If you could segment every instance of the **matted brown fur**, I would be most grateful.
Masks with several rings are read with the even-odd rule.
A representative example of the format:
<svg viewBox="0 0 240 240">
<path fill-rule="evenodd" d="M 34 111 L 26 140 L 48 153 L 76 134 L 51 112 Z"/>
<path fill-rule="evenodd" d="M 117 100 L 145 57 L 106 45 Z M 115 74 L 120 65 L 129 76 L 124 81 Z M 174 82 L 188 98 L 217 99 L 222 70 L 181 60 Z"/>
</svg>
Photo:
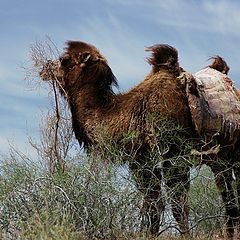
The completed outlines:
<svg viewBox="0 0 240 240">
<path fill-rule="evenodd" d="M 185 85 L 183 85 L 178 77 L 180 73 L 181 69 L 178 62 L 178 54 L 176 49 L 168 45 L 161 44 L 152 46 L 146 49 L 152 53 L 148 60 L 152 67 L 151 71 L 144 81 L 125 93 L 115 94 L 112 89 L 113 85 L 117 86 L 117 81 L 110 68 L 105 57 L 101 54 L 97 48 L 87 43 L 74 41 L 69 41 L 63 55 L 59 60 L 59 64 L 54 64 L 60 68 L 51 70 L 56 73 L 60 91 L 67 99 L 71 110 L 72 116 L 73 129 L 80 145 L 86 149 L 91 150 L 91 146 L 97 146 L 102 144 L 102 132 L 109 139 L 117 141 L 123 139 L 124 135 L 133 132 L 138 133 L 137 138 L 123 146 L 128 153 L 135 147 L 135 163 L 130 163 L 130 168 L 136 172 L 139 165 L 144 165 L 146 169 L 138 169 L 142 180 L 137 184 L 139 189 L 145 193 L 145 207 L 146 213 L 149 217 L 149 229 L 152 234 L 157 234 L 159 227 L 161 214 L 163 207 L 161 188 L 161 171 L 156 167 L 151 165 L 151 160 L 148 154 L 149 149 L 156 144 L 155 129 L 148 122 L 149 115 L 154 114 L 160 118 L 164 118 L 177 124 L 182 126 L 186 134 L 193 136 L 194 132 L 191 120 L 191 116 L 185 91 Z M 176 198 L 172 200 L 173 210 L 173 214 L 180 226 L 182 232 L 188 232 L 188 213 L 186 199 L 186 195 L 189 184 L 188 177 L 188 169 L 184 172 L 175 167 L 174 172 L 174 177 L 168 182 L 169 188 L 173 188 L 182 181 L 183 189 L 173 196 Z M 45 72 L 49 68 L 45 68 L 40 74 L 43 79 L 47 78 Z M 157 182 L 153 184 L 152 178 L 158 178 Z M 172 153 L 178 156 L 179 152 Z"/>
</svg>

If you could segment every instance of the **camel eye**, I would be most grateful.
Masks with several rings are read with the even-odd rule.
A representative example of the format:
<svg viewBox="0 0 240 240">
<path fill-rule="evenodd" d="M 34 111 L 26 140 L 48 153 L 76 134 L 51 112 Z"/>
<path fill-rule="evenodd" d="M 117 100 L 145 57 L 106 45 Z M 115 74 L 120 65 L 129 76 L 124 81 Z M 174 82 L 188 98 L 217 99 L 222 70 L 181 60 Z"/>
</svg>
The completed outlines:
<svg viewBox="0 0 240 240">
<path fill-rule="evenodd" d="M 62 57 L 61 59 L 60 57 L 61 66 L 67 68 L 71 68 L 75 65 L 74 64 L 70 58 Z"/>
</svg>

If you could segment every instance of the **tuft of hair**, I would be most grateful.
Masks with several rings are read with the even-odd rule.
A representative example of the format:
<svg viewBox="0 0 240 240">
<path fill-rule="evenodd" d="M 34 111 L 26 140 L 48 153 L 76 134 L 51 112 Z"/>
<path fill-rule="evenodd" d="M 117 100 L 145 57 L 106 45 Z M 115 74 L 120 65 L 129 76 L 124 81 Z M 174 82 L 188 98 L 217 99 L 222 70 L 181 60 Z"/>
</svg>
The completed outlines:
<svg viewBox="0 0 240 240">
<path fill-rule="evenodd" d="M 221 57 L 217 55 L 215 56 L 214 56 L 210 58 L 209 57 L 209 61 L 211 59 L 213 60 L 212 64 L 207 67 L 209 67 L 214 69 L 224 74 L 228 74 L 230 68 L 228 66 L 225 60 Z"/>
<path fill-rule="evenodd" d="M 66 44 L 67 45 L 66 50 L 69 54 L 77 54 L 81 52 L 94 51 L 95 51 L 99 52 L 96 47 L 90 44 L 83 42 L 79 41 L 75 41 L 69 40 L 71 41 L 67 41 Z"/>
<path fill-rule="evenodd" d="M 107 88 L 112 86 L 118 87 L 118 85 L 117 80 L 108 64 L 106 59 L 105 58 L 96 47 L 90 44 L 84 42 L 78 41 L 67 41 L 66 51 L 67 55 L 70 55 L 72 59 L 77 59 L 81 58 L 82 55 L 84 58 L 85 69 L 88 69 L 88 74 L 85 74 L 85 78 L 90 82 L 95 78 L 95 82 L 98 82 L 100 88 Z M 85 58 L 84 56 L 89 56 Z"/>
<path fill-rule="evenodd" d="M 147 47 L 146 50 L 152 53 L 150 57 L 148 58 L 147 59 L 148 63 L 153 66 L 154 69 L 157 70 L 161 67 L 164 66 L 175 71 L 179 72 L 178 53 L 178 51 L 173 47 L 169 45 L 165 44 L 157 44 L 150 47 Z"/>
</svg>

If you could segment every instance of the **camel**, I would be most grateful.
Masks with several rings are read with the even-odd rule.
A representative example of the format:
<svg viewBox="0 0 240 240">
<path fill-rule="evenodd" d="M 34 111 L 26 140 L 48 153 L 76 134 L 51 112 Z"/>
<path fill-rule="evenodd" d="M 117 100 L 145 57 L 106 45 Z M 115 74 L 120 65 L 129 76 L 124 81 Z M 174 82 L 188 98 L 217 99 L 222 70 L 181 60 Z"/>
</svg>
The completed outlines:
<svg viewBox="0 0 240 240">
<path fill-rule="evenodd" d="M 143 210 L 148 232 L 156 236 L 159 231 L 161 215 L 164 209 L 163 197 L 161 188 L 162 172 L 166 177 L 166 184 L 171 194 L 171 203 L 173 215 L 179 225 L 181 233 L 189 233 L 188 219 L 189 211 L 187 200 L 187 194 L 190 186 L 189 177 L 189 166 L 181 155 L 186 151 L 184 142 L 193 137 L 195 131 L 192 123 L 190 111 L 184 85 L 178 77 L 182 71 L 178 62 L 178 52 L 174 47 L 164 44 L 154 45 L 146 49 L 151 55 L 148 59 L 148 63 L 152 66 L 152 70 L 140 84 L 125 93 L 115 94 L 111 86 L 117 86 L 117 81 L 105 58 L 96 47 L 87 43 L 76 41 L 68 41 L 65 51 L 58 60 L 48 61 L 43 68 L 40 74 L 41 79 L 56 81 L 60 92 L 65 98 L 69 105 L 72 116 L 72 126 L 79 144 L 90 153 L 95 146 L 101 150 L 106 142 L 102 141 L 103 132 L 105 138 L 115 142 L 117 146 L 121 146 L 131 158 L 127 159 L 138 189 L 144 194 Z M 160 167 L 159 161 L 153 154 L 157 147 L 159 153 L 158 157 L 165 159 Z M 126 141 L 130 135 L 130 140 Z"/>
<path fill-rule="evenodd" d="M 161 215 L 164 209 L 161 185 L 164 176 L 167 187 L 171 195 L 171 203 L 173 215 L 177 222 L 181 233 L 189 234 L 188 216 L 189 212 L 187 198 L 190 185 L 189 178 L 190 165 L 182 156 L 187 152 L 186 144 L 190 138 L 204 137 L 209 129 L 204 132 L 198 131 L 202 125 L 197 123 L 200 117 L 194 110 L 193 106 L 200 105 L 200 112 L 205 112 L 206 105 L 198 104 L 205 101 L 196 79 L 189 73 L 187 79 L 181 76 L 187 73 L 179 66 L 177 50 L 171 46 L 163 44 L 153 45 L 145 50 L 151 52 L 148 62 L 152 67 L 151 71 L 140 84 L 125 93 L 115 94 L 112 89 L 113 85 L 117 86 L 117 81 L 105 58 L 96 47 L 87 43 L 75 41 L 69 41 L 63 55 L 57 60 L 51 60 L 46 63 L 40 74 L 41 79 L 55 81 L 61 93 L 68 103 L 72 116 L 72 126 L 76 137 L 80 145 L 90 153 L 95 148 L 103 149 L 104 143 L 103 136 L 111 142 L 116 142 L 115 146 L 120 146 L 128 154 L 133 156 L 127 159 L 138 189 L 144 194 L 144 215 L 147 220 L 147 228 L 150 234 L 157 235 L 159 231 Z M 234 225 L 238 222 L 239 212 L 232 186 L 232 168 L 239 156 L 239 149 L 238 132 L 230 141 L 222 135 L 215 136 L 214 141 L 221 144 L 220 151 L 213 155 L 211 151 L 198 164 L 207 164 L 212 169 L 226 209 L 227 233 L 230 239 L 233 235 Z M 222 58 L 218 56 L 213 58 L 214 62 L 209 67 L 222 74 L 228 73 L 229 68 Z M 153 156 L 153 152 L 160 147 L 161 151 L 157 156 L 157 161 Z M 238 166 L 234 165 L 235 176 L 240 176 Z M 166 127 L 170 127 L 170 137 L 166 139 Z M 129 135 L 133 136 L 128 142 L 126 139 Z M 237 193 L 240 194 L 240 186 Z M 209 144 L 206 149 L 213 145 Z M 167 141 L 168 145 L 164 146 Z"/>
<path fill-rule="evenodd" d="M 240 217 L 239 212 L 239 200 L 237 200 L 240 195 L 240 168 L 239 164 L 240 142 L 240 109 L 239 92 L 235 87 L 232 81 L 227 75 L 229 71 L 229 67 L 223 58 L 219 56 L 211 57 L 213 63 L 196 73 L 193 78 L 193 75 L 188 76 L 189 86 L 195 86 L 195 92 L 193 95 L 191 91 L 187 92 L 188 96 L 189 104 L 192 115 L 193 123 L 198 134 L 205 138 L 205 142 L 209 143 L 205 145 L 203 150 L 210 148 L 217 144 L 219 146 L 218 151 L 202 158 L 201 164 L 205 164 L 209 166 L 214 174 L 217 187 L 222 197 L 223 202 L 225 206 L 226 224 L 227 235 L 231 240 L 234 235 L 234 227 L 239 225 L 239 221 Z M 233 183 L 233 172 L 236 178 L 237 194 L 235 194 Z"/>
</svg>

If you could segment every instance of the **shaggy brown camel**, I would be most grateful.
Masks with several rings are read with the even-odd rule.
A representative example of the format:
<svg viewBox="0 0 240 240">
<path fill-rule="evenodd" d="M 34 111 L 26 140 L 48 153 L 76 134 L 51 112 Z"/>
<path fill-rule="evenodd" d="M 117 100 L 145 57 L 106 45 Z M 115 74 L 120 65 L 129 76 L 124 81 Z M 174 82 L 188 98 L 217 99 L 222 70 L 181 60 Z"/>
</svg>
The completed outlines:
<svg viewBox="0 0 240 240">
<path fill-rule="evenodd" d="M 219 144 L 219 150 L 216 154 L 209 156 L 210 158 L 205 157 L 201 163 L 209 166 L 212 170 L 215 176 L 215 180 L 225 206 L 226 214 L 226 225 L 228 238 L 233 238 L 234 234 L 234 227 L 239 225 L 239 202 L 238 198 L 240 197 L 240 168 L 239 164 L 240 154 L 240 109 L 239 92 L 234 86 L 232 81 L 228 78 L 227 74 L 229 70 L 227 63 L 219 56 L 215 56 L 211 65 L 195 74 L 195 79 L 191 76 L 189 77 L 191 84 L 189 85 L 196 87 L 194 96 L 191 92 L 188 95 L 189 103 L 195 128 L 200 135 L 206 139 L 205 149 L 208 149 Z M 233 172 L 236 179 L 237 195 L 233 186 Z"/>
<path fill-rule="evenodd" d="M 171 195 L 172 211 L 182 233 L 188 233 L 188 215 L 187 194 L 189 187 L 189 167 L 181 156 L 185 150 L 185 139 L 194 135 L 194 131 L 184 85 L 178 77 L 182 70 L 179 66 L 177 50 L 169 45 L 155 45 L 146 49 L 152 53 L 148 61 L 152 68 L 150 74 L 138 85 L 126 93 L 115 94 L 111 87 L 118 84 L 105 58 L 96 47 L 83 42 L 69 41 L 65 52 L 59 60 L 49 61 L 44 67 L 40 75 L 43 80 L 52 80 L 58 83 L 59 90 L 67 100 L 72 114 L 72 126 L 80 145 L 91 152 L 93 146 L 103 148 L 102 135 L 121 146 L 127 154 L 133 155 L 129 161 L 129 166 L 133 173 L 138 189 L 145 195 L 143 208 L 148 230 L 152 234 L 158 234 L 161 216 L 164 207 L 161 189 L 162 171 L 159 165 L 159 158 L 155 161 L 153 152 L 158 148 L 158 157 L 167 159 L 162 163 L 162 168 L 167 180 L 166 184 Z M 126 141 L 126 136 L 132 135 L 130 141 Z M 167 128 L 170 124 L 172 129 Z"/>
</svg>

